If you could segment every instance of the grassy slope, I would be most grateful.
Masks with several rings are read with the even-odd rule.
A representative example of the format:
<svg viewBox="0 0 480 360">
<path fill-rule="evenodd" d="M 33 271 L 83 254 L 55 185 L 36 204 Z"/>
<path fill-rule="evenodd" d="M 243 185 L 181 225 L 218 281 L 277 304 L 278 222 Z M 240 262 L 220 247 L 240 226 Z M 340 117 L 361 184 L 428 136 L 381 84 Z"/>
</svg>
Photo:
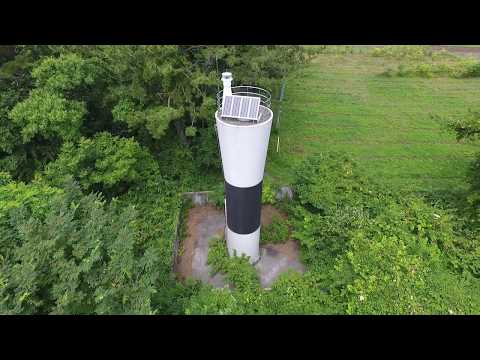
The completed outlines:
<svg viewBox="0 0 480 360">
<path fill-rule="evenodd" d="M 371 57 L 360 52 L 353 55 L 319 55 L 309 66 L 288 78 L 279 132 L 280 136 L 280 152 L 276 154 L 277 135 L 272 135 L 266 172 L 279 183 L 289 183 L 292 178 L 292 168 L 303 158 L 311 153 L 328 150 L 340 150 L 352 154 L 371 175 L 396 189 L 408 187 L 421 191 L 461 189 L 465 187 L 465 172 L 477 148 L 474 144 L 457 144 L 454 135 L 443 130 L 443 126 L 431 118 L 430 114 L 447 115 L 464 114 L 468 108 L 474 107 L 480 97 L 480 79 L 451 79 L 391 78 L 379 76 L 387 67 L 394 65 L 394 60 Z"/>
</svg>

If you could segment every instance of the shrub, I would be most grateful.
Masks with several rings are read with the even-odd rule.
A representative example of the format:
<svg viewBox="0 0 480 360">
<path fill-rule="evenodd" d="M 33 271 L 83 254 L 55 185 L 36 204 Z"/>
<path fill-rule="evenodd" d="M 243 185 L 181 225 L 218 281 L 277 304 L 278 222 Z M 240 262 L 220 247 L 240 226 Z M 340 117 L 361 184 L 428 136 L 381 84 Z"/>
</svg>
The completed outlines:
<svg viewBox="0 0 480 360">
<path fill-rule="evenodd" d="M 338 313 L 337 305 L 332 300 L 328 293 L 322 289 L 318 278 L 315 274 L 308 272 L 302 275 L 295 271 L 291 270 L 280 275 L 272 286 L 270 291 L 264 292 L 261 298 L 261 314 L 285 314 L 289 315 L 322 314 L 327 314 Z"/>
<path fill-rule="evenodd" d="M 244 256 L 240 257 L 237 256 L 229 257 L 226 245 L 224 238 L 213 238 L 210 242 L 209 246 L 208 263 L 212 268 L 212 275 L 219 273 L 224 273 L 226 276 L 226 280 L 233 285 L 240 291 L 245 290 L 254 290 L 259 288 L 259 280 L 255 269 Z"/>
<path fill-rule="evenodd" d="M 337 153 L 320 153 L 309 158 L 298 167 L 295 172 L 296 179 L 293 185 L 295 192 L 298 196 L 300 204 L 304 206 L 313 213 L 318 212 L 325 214 L 334 211 L 339 205 L 366 205 L 371 201 L 376 202 L 377 195 L 370 188 L 369 183 L 362 175 L 357 163 L 345 154 Z"/>
<path fill-rule="evenodd" d="M 261 232 L 261 244 L 271 243 L 273 244 L 278 243 L 282 243 L 288 240 L 289 236 L 289 225 L 288 220 L 284 219 L 278 215 L 274 215 L 272 218 L 272 222 L 267 226 L 262 227 Z"/>
<path fill-rule="evenodd" d="M 329 54 L 342 55 L 353 54 L 355 49 L 353 46 L 349 45 L 317 45 L 315 46 L 307 46 L 306 49 L 306 53 L 310 58 L 316 55 L 321 54 Z"/>
<path fill-rule="evenodd" d="M 442 77 L 463 78 L 476 77 L 480 76 L 480 62 L 472 59 L 457 59 L 438 62 L 427 62 L 408 64 L 400 64 L 397 70 L 389 68 L 381 74 L 385 76 L 420 77 L 428 78 L 437 77 Z"/>
<path fill-rule="evenodd" d="M 339 312 L 381 314 L 446 313 L 448 309 L 460 313 L 480 312 L 478 304 L 469 302 L 476 295 L 466 289 L 478 289 L 476 280 L 457 281 L 456 290 L 457 298 L 449 295 L 447 290 L 441 287 L 440 279 L 448 278 L 450 282 L 461 275 L 454 274 L 455 264 L 462 261 L 459 254 L 451 219 L 447 213 L 426 203 L 416 196 L 390 193 L 370 180 L 366 179 L 345 155 L 323 154 L 305 160 L 297 171 L 296 187 L 299 195 L 299 204 L 290 207 L 294 228 L 293 236 L 300 241 L 303 259 L 310 270 L 316 274 L 325 274 L 321 286 L 325 288 L 331 300 L 339 305 Z M 475 268 L 475 257 L 470 257 L 469 269 Z"/>
<path fill-rule="evenodd" d="M 467 113 L 463 116 L 458 118 L 450 119 L 443 119 L 436 114 L 435 118 L 447 124 L 448 128 L 456 133 L 457 140 L 461 140 L 465 139 L 470 140 L 477 140 L 480 133 L 480 111 L 476 111 L 469 109 Z"/>
<path fill-rule="evenodd" d="M 427 57 L 432 56 L 432 52 L 430 46 L 406 45 L 394 45 L 392 46 L 384 46 L 380 48 L 375 48 L 371 51 L 371 55 L 375 57 L 387 57 L 391 58 L 400 59 L 414 60 L 423 59 Z"/>
<path fill-rule="evenodd" d="M 185 315 L 239 315 L 245 313 L 245 309 L 239 302 L 236 295 L 225 289 L 214 289 L 204 286 L 196 294 L 191 297 L 185 307 Z"/>
<path fill-rule="evenodd" d="M 0 171 L 0 186 L 6 185 L 12 181 L 11 175 L 9 173 Z"/>
<path fill-rule="evenodd" d="M 193 145 L 193 150 L 196 162 L 200 168 L 205 169 L 209 169 L 215 171 L 220 171 L 222 168 L 221 159 L 219 151 L 217 136 L 213 126 L 209 126 L 211 127 L 199 129 L 198 134 Z"/>
<path fill-rule="evenodd" d="M 225 194 L 225 186 L 223 182 L 219 184 L 218 184 L 208 196 L 208 200 L 213 203 L 216 207 L 220 209 L 224 209 L 225 203 L 224 204 Z"/>
<path fill-rule="evenodd" d="M 473 62 L 469 62 L 467 66 L 465 67 L 468 68 L 464 71 L 463 76 L 464 77 L 480 77 L 480 61 L 477 61 Z"/>
<path fill-rule="evenodd" d="M 273 185 L 269 179 L 265 178 L 263 183 L 262 186 L 262 203 L 265 204 L 275 204 L 276 200 L 276 192 Z"/>
</svg>

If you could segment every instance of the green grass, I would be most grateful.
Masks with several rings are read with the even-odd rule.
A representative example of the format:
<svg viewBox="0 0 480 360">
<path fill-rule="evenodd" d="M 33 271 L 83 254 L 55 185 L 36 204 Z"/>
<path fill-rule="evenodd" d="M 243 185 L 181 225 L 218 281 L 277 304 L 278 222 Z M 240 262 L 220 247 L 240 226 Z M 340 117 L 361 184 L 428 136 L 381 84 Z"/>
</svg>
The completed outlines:
<svg viewBox="0 0 480 360">
<path fill-rule="evenodd" d="M 280 152 L 276 152 L 277 136 L 272 134 L 266 172 L 277 183 L 291 183 L 293 176 L 293 169 L 302 159 L 312 153 L 333 150 L 344 151 L 354 156 L 371 177 L 376 178 L 395 189 L 410 188 L 419 191 L 446 190 L 460 190 L 466 187 L 466 171 L 477 149 L 477 145 L 457 143 L 454 134 L 445 130 L 444 125 L 437 122 L 431 115 L 452 116 L 462 116 L 470 108 L 476 108 L 480 94 L 480 79 L 418 78 L 384 77 L 379 75 L 388 67 L 397 65 L 396 60 L 371 57 L 365 52 L 355 52 L 351 54 L 320 54 L 305 68 L 292 75 L 287 82 L 279 130 L 280 142 Z"/>
</svg>

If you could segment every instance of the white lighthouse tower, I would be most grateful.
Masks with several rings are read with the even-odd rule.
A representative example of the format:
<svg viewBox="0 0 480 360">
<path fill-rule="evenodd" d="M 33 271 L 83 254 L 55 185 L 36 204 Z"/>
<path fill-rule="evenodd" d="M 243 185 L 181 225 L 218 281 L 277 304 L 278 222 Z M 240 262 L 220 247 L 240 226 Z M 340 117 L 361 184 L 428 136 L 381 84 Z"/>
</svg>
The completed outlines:
<svg viewBox="0 0 480 360">
<path fill-rule="evenodd" d="M 232 87 L 232 74 L 227 72 L 222 74 L 223 88 L 217 96 L 217 103 L 218 109 L 215 116 L 225 181 L 225 204 L 226 224 L 225 235 L 230 256 L 238 256 L 245 255 L 249 257 L 251 263 L 256 263 L 260 257 L 259 249 L 261 209 L 262 185 L 273 115 L 271 108 L 271 94 L 267 91 L 258 87 L 246 86 Z"/>
</svg>

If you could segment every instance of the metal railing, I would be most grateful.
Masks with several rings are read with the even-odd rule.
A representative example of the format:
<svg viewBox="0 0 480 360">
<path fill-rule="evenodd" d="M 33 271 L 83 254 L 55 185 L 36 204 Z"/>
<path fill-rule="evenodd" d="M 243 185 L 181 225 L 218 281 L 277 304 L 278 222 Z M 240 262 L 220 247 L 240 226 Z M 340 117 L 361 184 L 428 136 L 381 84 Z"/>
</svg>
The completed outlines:
<svg viewBox="0 0 480 360">
<path fill-rule="evenodd" d="M 241 96 L 246 96 L 259 97 L 261 105 L 271 109 L 271 93 L 264 89 L 258 87 L 250 86 L 236 86 L 231 88 L 232 91 L 232 95 Z M 223 89 L 217 93 L 217 107 L 219 110 L 222 106 L 223 96 Z"/>
</svg>

